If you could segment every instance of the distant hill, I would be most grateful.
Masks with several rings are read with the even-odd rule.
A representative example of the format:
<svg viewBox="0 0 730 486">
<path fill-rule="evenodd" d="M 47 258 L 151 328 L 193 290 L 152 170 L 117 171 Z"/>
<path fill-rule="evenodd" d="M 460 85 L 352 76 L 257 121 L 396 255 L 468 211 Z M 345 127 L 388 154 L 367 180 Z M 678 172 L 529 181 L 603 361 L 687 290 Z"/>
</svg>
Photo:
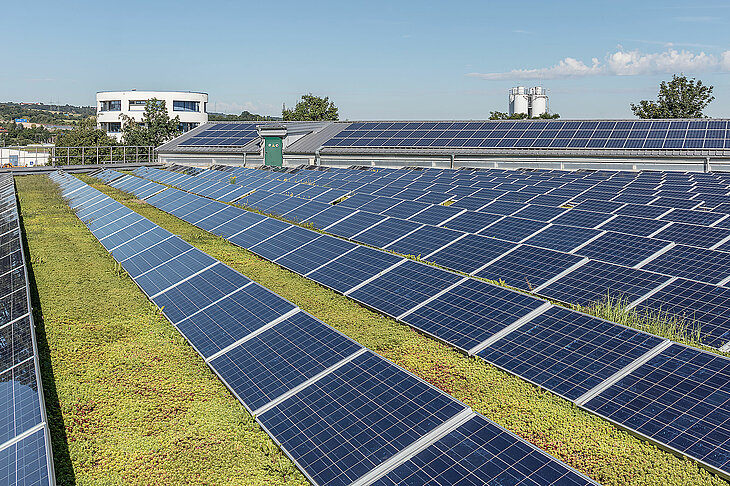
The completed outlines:
<svg viewBox="0 0 730 486">
<path fill-rule="evenodd" d="M 58 105 L 54 105 L 39 103 L 23 103 L 5 102 L 0 104 L 0 121 L 10 122 L 16 119 L 27 119 L 30 123 L 62 125 L 73 124 L 85 118 L 95 115 L 96 111 L 95 107 L 91 106 Z"/>
<path fill-rule="evenodd" d="M 240 115 L 227 114 L 219 113 L 209 113 L 209 121 L 280 121 L 283 119 L 280 117 L 274 117 L 255 114 L 251 113 L 247 111 L 243 111 Z"/>
</svg>

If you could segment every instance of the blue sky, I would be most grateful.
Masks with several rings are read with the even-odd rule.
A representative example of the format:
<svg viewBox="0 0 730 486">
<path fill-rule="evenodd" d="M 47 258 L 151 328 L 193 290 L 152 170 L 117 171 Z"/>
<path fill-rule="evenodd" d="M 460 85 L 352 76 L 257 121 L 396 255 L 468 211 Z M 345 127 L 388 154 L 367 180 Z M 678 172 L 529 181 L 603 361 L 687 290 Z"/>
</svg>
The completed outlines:
<svg viewBox="0 0 730 486">
<path fill-rule="evenodd" d="M 4 43 L 0 101 L 33 101 L 93 105 L 96 90 L 141 89 L 206 91 L 210 96 L 209 111 L 237 113 L 243 110 L 272 115 L 280 114 L 282 102 L 291 107 L 306 92 L 329 97 L 339 106 L 341 119 L 485 119 L 492 110 L 507 111 L 507 94 L 509 87 L 541 85 L 548 89 L 551 110 L 566 118 L 633 118 L 629 103 L 655 98 L 660 81 L 679 71 L 715 86 L 715 99 L 705 114 L 730 118 L 730 5 L 725 1 L 591 1 L 517 2 L 495 1 L 302 1 L 256 2 L 207 0 L 94 2 L 37 0 L 33 2 L 7 2 L 2 6 Z"/>
</svg>

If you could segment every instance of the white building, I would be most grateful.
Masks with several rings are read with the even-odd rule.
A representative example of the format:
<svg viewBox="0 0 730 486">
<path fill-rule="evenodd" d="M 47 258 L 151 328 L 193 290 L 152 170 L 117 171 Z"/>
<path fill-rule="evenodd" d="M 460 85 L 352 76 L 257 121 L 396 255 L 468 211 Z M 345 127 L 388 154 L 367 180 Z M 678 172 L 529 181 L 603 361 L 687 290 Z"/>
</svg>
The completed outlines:
<svg viewBox="0 0 730 486">
<path fill-rule="evenodd" d="M 509 115 L 518 114 L 525 114 L 529 117 L 537 117 L 548 112 L 548 99 L 545 88 L 539 87 L 527 88 L 521 87 L 511 88 L 509 94 Z"/>
<path fill-rule="evenodd" d="M 102 91 L 96 93 L 97 111 L 97 127 L 105 130 L 107 134 L 121 140 L 122 136 L 122 119 L 122 114 L 141 122 L 144 113 L 146 101 L 154 98 L 165 102 L 169 117 L 179 116 L 182 131 L 186 132 L 208 121 L 207 107 L 208 93 L 183 91 L 138 91 L 133 89 L 129 91 Z"/>
</svg>

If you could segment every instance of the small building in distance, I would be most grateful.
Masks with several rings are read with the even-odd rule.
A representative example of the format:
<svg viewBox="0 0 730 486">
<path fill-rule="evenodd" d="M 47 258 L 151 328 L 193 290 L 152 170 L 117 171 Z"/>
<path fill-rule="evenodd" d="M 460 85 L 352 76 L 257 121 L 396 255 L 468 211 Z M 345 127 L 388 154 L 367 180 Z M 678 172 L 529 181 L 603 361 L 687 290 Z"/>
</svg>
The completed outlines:
<svg viewBox="0 0 730 486">
<path fill-rule="evenodd" d="M 101 91 L 96 93 L 97 115 L 97 126 L 109 135 L 121 140 L 122 136 L 122 114 L 141 122 L 143 117 L 146 101 L 154 98 L 165 102 L 170 117 L 179 116 L 181 131 L 186 132 L 208 121 L 207 107 L 208 99 L 208 93 L 185 91 L 139 91 L 135 89 L 127 91 Z"/>
<path fill-rule="evenodd" d="M 509 96 L 509 115 L 520 114 L 524 114 L 531 118 L 539 116 L 548 112 L 548 97 L 544 88 L 539 86 L 530 88 L 519 86 L 510 89 Z"/>
</svg>

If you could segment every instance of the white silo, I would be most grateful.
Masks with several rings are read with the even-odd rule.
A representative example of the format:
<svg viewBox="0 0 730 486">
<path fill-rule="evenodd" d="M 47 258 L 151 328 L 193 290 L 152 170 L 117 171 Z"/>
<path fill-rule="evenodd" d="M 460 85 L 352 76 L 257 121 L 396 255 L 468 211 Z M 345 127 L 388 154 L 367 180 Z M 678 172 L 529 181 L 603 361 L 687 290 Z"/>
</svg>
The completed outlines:
<svg viewBox="0 0 730 486">
<path fill-rule="evenodd" d="M 509 114 L 512 115 L 518 113 L 528 114 L 529 110 L 529 96 L 525 87 L 515 87 L 510 90 L 509 97 Z"/>
<path fill-rule="evenodd" d="M 539 86 L 538 86 L 536 87 L 530 88 L 529 92 L 530 108 L 529 117 L 537 117 L 548 112 L 548 99 L 545 89 Z"/>
</svg>

